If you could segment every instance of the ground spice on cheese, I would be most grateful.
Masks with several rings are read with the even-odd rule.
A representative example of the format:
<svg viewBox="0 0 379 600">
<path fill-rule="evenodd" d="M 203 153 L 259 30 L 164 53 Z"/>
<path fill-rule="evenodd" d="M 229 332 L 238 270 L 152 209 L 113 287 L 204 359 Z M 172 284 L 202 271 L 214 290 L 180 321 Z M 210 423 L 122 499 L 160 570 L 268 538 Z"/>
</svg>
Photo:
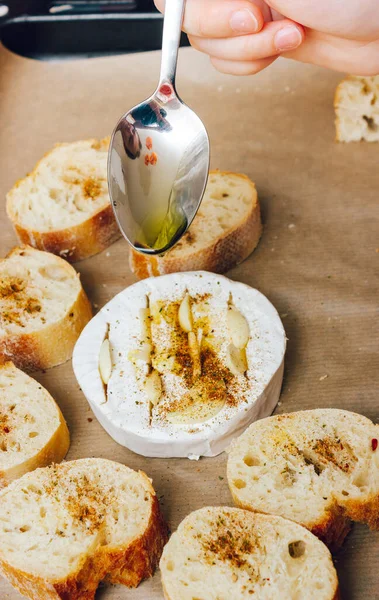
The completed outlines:
<svg viewBox="0 0 379 600">
<path fill-rule="evenodd" d="M 162 416 L 170 412 L 190 410 L 192 415 L 197 405 L 199 409 L 199 419 L 203 415 L 205 405 L 219 404 L 225 402 L 230 406 L 235 406 L 245 399 L 232 388 L 236 378 L 223 362 L 218 349 L 219 340 L 214 339 L 214 332 L 210 325 L 210 320 L 206 313 L 206 306 L 210 297 L 210 293 L 203 293 L 191 298 L 191 304 L 196 315 L 195 306 L 201 305 L 201 316 L 197 315 L 194 321 L 194 333 L 197 339 L 201 329 L 201 341 L 198 347 L 199 354 L 197 358 L 193 347 L 189 343 L 188 333 L 181 328 L 179 321 L 179 311 L 181 300 L 173 302 L 156 301 L 151 305 L 152 325 L 152 343 L 153 347 L 152 358 L 153 368 L 162 373 L 171 372 L 181 377 L 188 391 L 177 398 L 171 398 L 169 404 L 161 405 L 160 412 Z"/>
</svg>

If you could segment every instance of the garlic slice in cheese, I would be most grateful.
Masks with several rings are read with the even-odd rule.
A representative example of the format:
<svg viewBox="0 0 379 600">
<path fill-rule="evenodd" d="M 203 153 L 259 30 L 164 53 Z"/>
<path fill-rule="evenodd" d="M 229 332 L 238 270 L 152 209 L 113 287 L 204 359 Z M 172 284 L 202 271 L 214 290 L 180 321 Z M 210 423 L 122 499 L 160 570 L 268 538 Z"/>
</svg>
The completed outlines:
<svg viewBox="0 0 379 600">
<path fill-rule="evenodd" d="M 119 443 L 144 456 L 167 457 L 187 457 L 214 456 L 222 452 L 240 432 L 254 420 L 271 414 L 278 400 L 282 381 L 286 337 L 280 318 L 271 303 L 259 292 L 245 285 L 211 273 L 191 272 L 172 274 L 143 280 L 124 290 L 99 311 L 82 332 L 74 350 L 73 365 L 76 377 L 96 416 L 110 435 Z M 109 338 L 103 347 L 104 336 Z"/>
<path fill-rule="evenodd" d="M 174 372 L 176 367 L 175 362 L 175 356 L 169 352 L 164 353 L 160 353 L 159 355 L 153 357 L 152 364 L 153 368 L 157 370 L 160 374 L 170 373 Z"/>
<path fill-rule="evenodd" d="M 102 381 L 105 385 L 107 385 L 111 376 L 112 370 L 112 365 L 110 345 L 109 339 L 105 338 L 102 343 L 100 348 L 99 357 L 99 370 Z"/>
<path fill-rule="evenodd" d="M 233 375 L 242 375 L 246 372 L 248 367 L 246 353 L 245 349 L 236 347 L 232 342 L 228 347 L 226 353 L 226 365 Z"/>
<path fill-rule="evenodd" d="M 190 298 L 189 294 L 187 292 L 180 305 L 178 313 L 179 324 L 183 330 L 188 333 L 193 330 L 193 319 L 191 311 Z"/>
<path fill-rule="evenodd" d="M 232 306 L 230 306 L 228 310 L 227 317 L 227 322 L 231 339 L 234 346 L 237 348 L 241 349 L 246 347 L 248 343 L 250 334 L 249 326 L 246 319 L 242 314 L 242 313 Z"/>
<path fill-rule="evenodd" d="M 152 347 L 150 343 L 141 343 L 140 347 L 129 352 L 128 357 L 135 365 L 139 360 L 146 364 L 151 364 Z"/>
<path fill-rule="evenodd" d="M 160 376 L 157 371 L 153 370 L 147 377 L 144 386 L 148 401 L 154 406 L 158 404 L 162 394 L 162 385 Z"/>
<path fill-rule="evenodd" d="M 151 308 L 148 307 L 140 309 L 139 314 L 141 326 L 141 333 L 142 339 L 148 342 L 151 340 L 150 313 L 150 309 Z"/>
</svg>

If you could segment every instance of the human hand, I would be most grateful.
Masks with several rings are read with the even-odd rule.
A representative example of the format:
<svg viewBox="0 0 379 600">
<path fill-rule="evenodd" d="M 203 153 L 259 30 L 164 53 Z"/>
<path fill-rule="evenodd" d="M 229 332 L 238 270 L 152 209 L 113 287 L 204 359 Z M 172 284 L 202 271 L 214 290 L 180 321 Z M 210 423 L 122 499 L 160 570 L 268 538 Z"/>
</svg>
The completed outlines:
<svg viewBox="0 0 379 600">
<path fill-rule="evenodd" d="M 297 60 L 322 66 L 339 71 L 362 75 L 379 75 L 379 10 L 377 0 L 318 0 L 187 0 L 183 29 L 188 33 L 192 46 L 209 55 L 214 66 L 222 72 L 238 75 L 247 75 L 256 73 L 269 65 L 280 55 Z M 159 10 L 164 10 L 164 0 L 154 0 Z"/>
</svg>

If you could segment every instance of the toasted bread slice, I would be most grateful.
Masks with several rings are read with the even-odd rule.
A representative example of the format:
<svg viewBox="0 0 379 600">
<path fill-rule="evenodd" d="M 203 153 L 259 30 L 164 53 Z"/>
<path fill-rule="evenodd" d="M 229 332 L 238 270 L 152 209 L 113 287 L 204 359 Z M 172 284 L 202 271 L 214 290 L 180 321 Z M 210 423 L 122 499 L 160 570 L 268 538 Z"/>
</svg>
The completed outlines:
<svg viewBox="0 0 379 600">
<path fill-rule="evenodd" d="M 81 285 L 78 273 L 64 260 L 50 253 L 40 251 L 27 246 L 14 248 L 5 259 L 0 259 L 0 363 L 11 359 L 20 368 L 33 370 L 49 368 L 64 362 L 70 358 L 75 343 L 80 333 L 92 315 L 91 305 Z"/>
<path fill-rule="evenodd" d="M 318 409 L 271 417 L 253 423 L 231 446 L 228 462 L 228 481 L 235 503 L 243 508 L 278 515 L 301 523 L 326 543 L 332 549 L 338 549 L 349 530 L 351 520 L 366 522 L 374 529 L 379 529 L 379 451 L 377 447 L 379 438 L 379 427 L 363 416 L 347 411 L 331 409 Z"/>
<path fill-rule="evenodd" d="M 36 381 L 15 367 L 11 361 L 0 366 L 0 487 L 4 487 L 17 478 L 39 467 L 44 467 L 52 463 L 57 463 L 64 459 L 69 447 L 69 433 L 66 423 L 58 406 L 48 392 Z"/>
<path fill-rule="evenodd" d="M 100 581 L 105 580 L 135 588 L 143 579 L 152 575 L 160 558 L 163 546 L 167 539 L 167 529 L 160 514 L 158 501 L 150 481 L 144 473 L 134 471 L 123 465 L 110 461 L 96 458 L 78 460 L 36 470 L 15 481 L 0 493 L 0 570 L 21 593 L 32 600 L 58 599 L 71 600 L 92 600 Z"/>
<path fill-rule="evenodd" d="M 379 76 L 368 77 L 350 76 L 341 82 L 337 88 L 335 96 L 336 128 L 336 140 L 342 142 L 355 142 L 363 140 L 370 142 L 375 142 L 379 141 Z"/>
<path fill-rule="evenodd" d="M 253 598 L 268 600 L 275 598 L 286 600 L 335 600 L 339 599 L 337 577 L 329 551 L 319 540 L 303 527 L 280 517 L 255 514 L 239 509 L 216 507 L 208 507 L 196 511 L 186 517 L 165 547 L 160 564 L 163 586 L 166 600 L 247 600 Z"/>
<path fill-rule="evenodd" d="M 107 186 L 107 157 L 109 138 L 101 140 L 93 139 L 71 143 L 59 144 L 42 158 L 31 173 L 16 183 L 7 195 L 7 213 L 13 225 L 20 242 L 61 256 L 72 262 L 78 261 L 93 255 L 105 249 L 120 236 L 110 203 Z"/>
<path fill-rule="evenodd" d="M 217 171 L 211 171 L 201 206 L 189 230 L 170 252 L 161 257 L 143 255 L 133 250 L 130 251 L 129 260 L 132 271 L 141 279 L 181 271 L 189 271 L 202 270 L 223 273 L 229 270 L 248 257 L 258 244 L 262 230 L 259 201 L 254 183 L 246 175 Z"/>
</svg>

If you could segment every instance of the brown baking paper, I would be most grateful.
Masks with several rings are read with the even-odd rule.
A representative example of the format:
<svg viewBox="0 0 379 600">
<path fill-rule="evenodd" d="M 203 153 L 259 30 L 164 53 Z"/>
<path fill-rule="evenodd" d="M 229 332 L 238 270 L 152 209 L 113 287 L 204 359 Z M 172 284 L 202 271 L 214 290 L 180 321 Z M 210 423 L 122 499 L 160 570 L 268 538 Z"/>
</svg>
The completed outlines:
<svg viewBox="0 0 379 600">
<path fill-rule="evenodd" d="M 278 412 L 318 407 L 338 407 L 360 412 L 377 422 L 379 415 L 378 282 L 379 251 L 379 147 L 375 144 L 335 144 L 334 139 L 333 94 L 340 76 L 317 68 L 280 60 L 262 74 L 247 78 L 235 78 L 215 73 L 206 57 L 188 49 L 180 51 L 178 92 L 205 122 L 210 135 L 213 167 L 246 173 L 256 182 L 262 206 L 264 233 L 256 252 L 228 275 L 259 289 L 273 302 L 281 316 L 289 339 L 283 388 Z M 0 248 L 2 257 L 17 241 L 5 213 L 5 194 L 17 179 L 23 176 L 54 143 L 108 135 L 122 113 L 153 92 L 159 69 L 159 53 L 57 63 L 44 63 L 20 58 L 2 49 L 0 53 L 0 144 L 1 178 Z M 77 383 L 70 363 L 35 375 L 57 400 L 67 420 L 73 440 L 68 459 L 92 456 L 109 458 L 146 472 L 152 479 L 172 531 L 190 511 L 206 505 L 232 504 L 225 473 L 226 455 L 194 462 L 184 459 L 145 459 L 116 444 L 97 423 Z M 336 559 L 344 600 L 374 600 L 379 598 L 379 534 L 356 524 Z M 135 281 L 127 265 L 128 245 L 122 239 L 101 254 L 76 265 L 96 311 L 121 290 Z M 163 598 L 159 573 L 134 591 L 119 587 L 102 587 L 97 598 L 159 600 Z M 0 599 L 15 600 L 20 597 L 6 581 L 0 581 Z"/>
</svg>

